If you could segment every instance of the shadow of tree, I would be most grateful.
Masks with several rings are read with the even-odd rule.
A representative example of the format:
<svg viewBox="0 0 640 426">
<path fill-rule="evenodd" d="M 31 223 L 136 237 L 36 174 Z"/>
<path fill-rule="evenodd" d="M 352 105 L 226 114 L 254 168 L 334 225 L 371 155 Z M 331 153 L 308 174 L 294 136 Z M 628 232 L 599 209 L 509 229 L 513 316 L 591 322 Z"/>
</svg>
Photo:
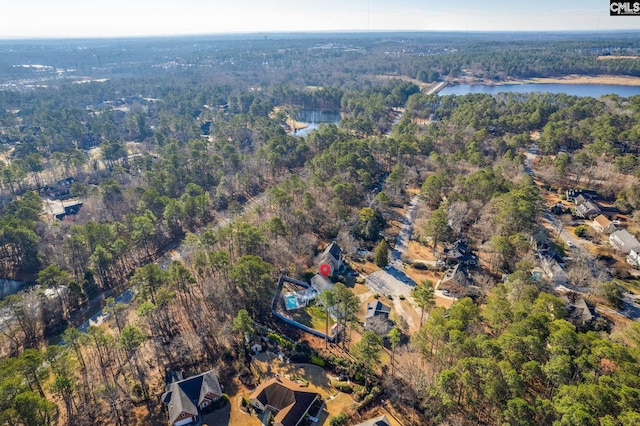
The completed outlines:
<svg viewBox="0 0 640 426">
<path fill-rule="evenodd" d="M 222 408 L 213 412 L 207 414 L 202 417 L 202 426 L 229 426 L 230 415 L 232 403 L 229 403 Z"/>
</svg>

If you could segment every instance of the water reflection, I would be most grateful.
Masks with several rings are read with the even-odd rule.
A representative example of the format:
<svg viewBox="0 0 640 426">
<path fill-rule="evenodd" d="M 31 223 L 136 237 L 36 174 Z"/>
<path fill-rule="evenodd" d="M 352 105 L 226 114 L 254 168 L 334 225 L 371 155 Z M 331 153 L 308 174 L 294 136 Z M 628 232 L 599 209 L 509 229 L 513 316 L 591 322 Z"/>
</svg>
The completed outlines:
<svg viewBox="0 0 640 426">
<path fill-rule="evenodd" d="M 290 132 L 291 135 L 302 137 L 306 136 L 319 127 L 323 123 L 330 123 L 338 125 L 341 118 L 340 111 L 334 110 L 327 111 L 317 110 L 301 110 L 296 114 L 296 119 L 299 123 L 306 124 L 306 128 L 298 130 L 294 132 Z"/>
<path fill-rule="evenodd" d="M 479 93 L 494 94 L 505 92 L 525 93 L 534 92 L 564 93 L 570 95 L 582 97 L 592 97 L 596 98 L 608 94 L 614 94 L 624 97 L 634 96 L 640 94 L 640 86 L 605 85 L 591 84 L 573 84 L 539 83 L 526 83 L 522 84 L 488 85 L 482 84 L 464 84 L 448 86 L 439 92 L 440 95 L 464 95 L 472 93 Z"/>
<path fill-rule="evenodd" d="M 23 282 L 11 280 L 4 279 L 0 279 L 0 300 L 9 295 L 16 294 L 20 290 L 21 290 L 24 284 Z"/>
</svg>

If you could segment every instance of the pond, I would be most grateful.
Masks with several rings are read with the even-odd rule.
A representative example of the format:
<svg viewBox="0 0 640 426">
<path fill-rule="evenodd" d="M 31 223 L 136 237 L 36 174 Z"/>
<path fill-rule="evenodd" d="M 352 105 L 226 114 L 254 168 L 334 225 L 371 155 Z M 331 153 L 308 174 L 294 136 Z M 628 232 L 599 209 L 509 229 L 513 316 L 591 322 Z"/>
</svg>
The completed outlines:
<svg viewBox="0 0 640 426">
<path fill-rule="evenodd" d="M 16 293 L 23 288 L 24 284 L 23 282 L 12 280 L 0 279 L 0 301 L 7 296 L 11 295 Z"/>
<path fill-rule="evenodd" d="M 447 86 L 438 93 L 441 95 L 464 95 L 472 93 L 478 93 L 495 94 L 503 92 L 510 92 L 523 93 L 536 92 L 563 93 L 576 96 L 583 97 L 587 96 L 596 98 L 608 94 L 615 94 L 623 97 L 627 97 L 635 95 L 640 95 L 640 86 L 609 85 L 593 84 L 570 84 L 548 83 L 524 83 L 522 84 L 488 85 L 484 84 L 466 84 Z"/>
<path fill-rule="evenodd" d="M 310 134 L 314 130 L 318 128 L 323 123 L 330 123 L 338 125 L 341 118 L 340 111 L 336 110 L 322 111 L 324 110 L 300 110 L 296 115 L 296 119 L 299 123 L 306 124 L 306 128 L 289 133 L 295 136 L 304 137 Z"/>
</svg>

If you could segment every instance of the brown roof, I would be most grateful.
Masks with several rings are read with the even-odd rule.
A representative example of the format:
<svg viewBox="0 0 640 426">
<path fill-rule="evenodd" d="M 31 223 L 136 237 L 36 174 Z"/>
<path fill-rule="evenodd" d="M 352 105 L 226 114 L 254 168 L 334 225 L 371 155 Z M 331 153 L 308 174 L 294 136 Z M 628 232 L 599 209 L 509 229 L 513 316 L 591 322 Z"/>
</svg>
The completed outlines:
<svg viewBox="0 0 640 426">
<path fill-rule="evenodd" d="M 605 215 L 601 214 L 594 218 L 594 222 L 595 222 L 604 229 L 612 223 Z"/>
<path fill-rule="evenodd" d="M 280 423 L 284 426 L 296 426 L 308 411 L 313 403 L 319 396 L 319 394 L 305 390 L 299 384 L 287 379 L 273 378 L 261 384 L 252 394 L 250 398 L 259 400 L 264 406 L 268 406 L 278 411 L 274 419 L 274 423 Z"/>
</svg>

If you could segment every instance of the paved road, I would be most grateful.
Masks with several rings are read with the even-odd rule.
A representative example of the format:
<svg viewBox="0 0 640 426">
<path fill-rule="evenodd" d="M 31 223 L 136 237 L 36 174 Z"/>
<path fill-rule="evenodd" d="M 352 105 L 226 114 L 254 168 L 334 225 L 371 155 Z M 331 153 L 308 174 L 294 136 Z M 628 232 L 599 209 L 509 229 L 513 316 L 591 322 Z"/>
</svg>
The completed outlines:
<svg viewBox="0 0 640 426">
<path fill-rule="evenodd" d="M 535 177 L 535 173 L 532 169 L 533 164 L 536 157 L 537 156 L 538 148 L 536 144 L 532 144 L 529 149 L 525 154 L 525 173 Z"/>
<path fill-rule="evenodd" d="M 389 268 L 385 270 L 377 271 L 365 277 L 368 286 L 371 291 L 385 295 L 398 296 L 402 295 L 406 296 L 410 294 L 415 283 L 409 278 L 404 282 L 397 278 L 397 270 Z"/>
<path fill-rule="evenodd" d="M 389 296 L 392 296 L 394 307 L 397 313 L 402 316 L 410 327 L 414 327 L 414 322 L 412 316 L 404 308 L 400 302 L 399 296 L 403 296 L 413 304 L 411 293 L 416 284 L 409 276 L 404 273 L 402 258 L 408 248 L 408 244 L 412 233 L 419 196 L 415 195 L 410 201 L 395 243 L 395 247 L 390 256 L 390 263 L 384 270 L 378 271 L 364 277 L 368 288 L 373 292 Z"/>
<path fill-rule="evenodd" d="M 391 254 L 391 263 L 398 268 L 402 269 L 402 264 L 401 260 L 407 249 L 413 230 L 413 224 L 415 217 L 419 196 L 415 195 L 411 200 L 408 205 L 401 227 L 395 242 L 395 247 Z"/>
<path fill-rule="evenodd" d="M 375 272 L 365 277 L 368 288 L 373 292 L 388 296 L 391 296 L 396 312 L 405 319 L 409 327 L 413 327 L 414 323 L 413 318 L 410 313 L 406 311 L 401 303 L 400 296 L 404 296 L 409 302 L 413 304 L 413 300 L 411 296 L 412 288 L 416 285 L 403 271 L 399 271 L 390 265 L 383 270 Z"/>
<path fill-rule="evenodd" d="M 449 83 L 446 82 L 441 82 L 431 88 L 425 92 L 426 95 L 430 95 L 438 93 L 441 90 Z"/>
<path fill-rule="evenodd" d="M 586 251 L 586 250 L 583 246 L 583 242 L 577 237 L 573 235 L 563 226 L 560 235 L 561 239 L 570 246 L 578 247 Z M 557 230 L 560 225 L 559 220 L 552 215 L 549 211 L 545 211 L 544 215 L 546 219 L 553 228 L 553 234 L 554 239 L 557 234 Z"/>
</svg>

